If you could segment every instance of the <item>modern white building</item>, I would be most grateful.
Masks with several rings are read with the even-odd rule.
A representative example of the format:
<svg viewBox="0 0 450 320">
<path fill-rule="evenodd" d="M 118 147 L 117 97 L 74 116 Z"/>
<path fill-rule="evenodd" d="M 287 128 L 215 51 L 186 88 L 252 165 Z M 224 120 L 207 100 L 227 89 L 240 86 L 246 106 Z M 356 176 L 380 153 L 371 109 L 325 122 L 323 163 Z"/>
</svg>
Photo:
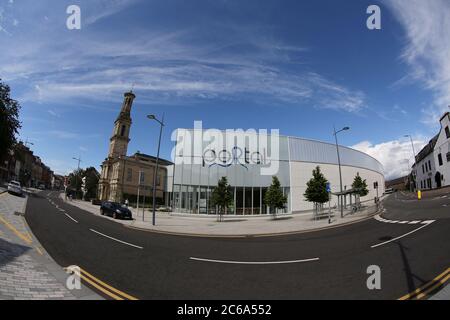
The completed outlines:
<svg viewBox="0 0 450 320">
<path fill-rule="evenodd" d="M 268 214 L 268 209 L 264 204 L 264 195 L 272 180 L 272 176 L 277 176 L 288 200 L 285 212 L 296 213 L 313 209 L 313 205 L 305 200 L 306 183 L 312 178 L 312 172 L 318 165 L 330 183 L 332 192 L 340 192 L 340 184 L 337 149 L 335 144 L 263 132 L 257 132 L 253 130 L 223 131 L 216 130 L 178 129 L 172 138 L 176 141 L 172 157 L 174 164 L 169 170 L 169 192 L 172 196 L 169 200 L 174 212 L 182 212 L 196 214 L 215 214 L 215 208 L 209 205 L 211 192 L 221 177 L 226 177 L 233 191 L 234 199 L 230 214 L 245 215 Z M 383 195 L 385 183 L 382 165 L 374 158 L 362 152 L 339 145 L 343 189 L 349 190 L 357 173 L 366 181 L 370 193 L 360 201 L 372 200 L 378 195 Z M 337 205 L 337 197 L 332 197 L 331 206 Z M 374 182 L 378 182 L 378 190 L 374 189 Z"/>
<path fill-rule="evenodd" d="M 436 169 L 434 175 L 434 179 L 437 188 L 446 186 L 450 186 L 450 113 L 448 112 L 441 117 L 440 122 L 441 128 L 439 133 L 437 139 L 434 149 L 434 161 L 436 165 Z"/>
</svg>

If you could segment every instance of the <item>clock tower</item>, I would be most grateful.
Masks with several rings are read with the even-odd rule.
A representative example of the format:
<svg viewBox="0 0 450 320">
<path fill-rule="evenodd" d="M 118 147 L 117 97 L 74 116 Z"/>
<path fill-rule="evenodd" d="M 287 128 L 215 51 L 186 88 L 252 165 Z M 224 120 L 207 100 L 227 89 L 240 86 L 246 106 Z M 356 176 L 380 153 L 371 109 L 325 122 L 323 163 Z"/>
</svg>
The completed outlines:
<svg viewBox="0 0 450 320">
<path fill-rule="evenodd" d="M 131 123 L 132 125 L 131 114 L 131 110 L 133 102 L 135 96 L 132 91 L 124 93 L 124 101 L 119 115 L 117 119 L 115 120 L 113 133 L 110 139 L 110 144 L 109 149 L 108 158 L 115 158 L 122 157 L 126 156 L 128 144 L 130 140 L 129 138 Z"/>
</svg>

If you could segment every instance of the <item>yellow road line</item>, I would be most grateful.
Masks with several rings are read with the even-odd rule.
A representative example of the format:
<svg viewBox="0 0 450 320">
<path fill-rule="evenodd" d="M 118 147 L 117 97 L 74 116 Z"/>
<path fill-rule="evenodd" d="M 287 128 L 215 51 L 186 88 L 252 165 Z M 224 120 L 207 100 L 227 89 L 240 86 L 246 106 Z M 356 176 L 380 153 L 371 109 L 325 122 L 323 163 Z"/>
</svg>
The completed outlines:
<svg viewBox="0 0 450 320">
<path fill-rule="evenodd" d="M 17 236 L 28 244 L 30 244 L 32 243 L 32 239 L 28 236 L 22 233 L 15 228 L 15 227 L 2 217 L 0 215 L 0 222 L 2 222 L 8 228 L 16 234 Z"/>
<path fill-rule="evenodd" d="M 116 300 L 124 300 L 124 299 L 108 291 L 99 285 L 88 278 L 82 274 L 80 275 L 82 279 L 90 284 L 99 290 L 112 298 Z"/>
<path fill-rule="evenodd" d="M 43 256 L 43 254 L 42 250 L 38 247 L 35 247 L 35 248 L 41 256 L 42 254 Z"/>
<path fill-rule="evenodd" d="M 91 280 L 107 289 L 112 292 L 109 293 L 109 294 L 104 291 L 108 291 L 102 288 L 104 290 L 100 290 L 105 293 L 117 300 L 125 300 L 121 297 L 123 297 L 129 300 L 138 300 L 137 298 L 127 294 L 107 284 L 86 271 L 84 269 L 80 268 L 81 274 L 83 279 L 90 283 L 92 282 L 86 280 L 86 279 L 91 278 L 88 280 Z M 120 297 L 119 297 L 117 295 L 122 296 Z M 117 297 L 120 299 L 115 298 Z"/>
<path fill-rule="evenodd" d="M 450 278 L 450 274 L 448 274 L 445 278 L 440 280 L 433 286 L 415 297 L 415 299 L 419 300 L 423 298 L 427 297 L 427 295 L 431 292 L 432 292 L 447 282 Z"/>
<path fill-rule="evenodd" d="M 445 271 L 426 284 L 412 292 L 401 297 L 397 300 L 406 300 L 411 299 L 423 293 L 424 292 L 430 292 L 429 289 L 431 287 L 435 287 L 435 285 L 438 281 L 440 284 L 440 279 L 445 277 L 446 275 L 450 273 L 450 268 L 447 268 Z M 444 282 L 448 280 L 448 278 L 444 278 L 446 279 Z"/>
</svg>

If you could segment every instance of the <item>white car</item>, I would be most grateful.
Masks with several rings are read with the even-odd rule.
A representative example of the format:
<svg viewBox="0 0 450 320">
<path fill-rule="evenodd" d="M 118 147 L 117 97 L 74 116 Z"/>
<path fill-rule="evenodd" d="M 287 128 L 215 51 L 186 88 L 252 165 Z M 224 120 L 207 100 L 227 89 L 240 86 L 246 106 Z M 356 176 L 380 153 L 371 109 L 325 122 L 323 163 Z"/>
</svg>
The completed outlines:
<svg viewBox="0 0 450 320">
<path fill-rule="evenodd" d="M 24 193 L 23 192 L 20 183 L 16 181 L 11 181 L 8 185 L 8 192 L 11 194 L 21 195 L 20 196 Z"/>
</svg>

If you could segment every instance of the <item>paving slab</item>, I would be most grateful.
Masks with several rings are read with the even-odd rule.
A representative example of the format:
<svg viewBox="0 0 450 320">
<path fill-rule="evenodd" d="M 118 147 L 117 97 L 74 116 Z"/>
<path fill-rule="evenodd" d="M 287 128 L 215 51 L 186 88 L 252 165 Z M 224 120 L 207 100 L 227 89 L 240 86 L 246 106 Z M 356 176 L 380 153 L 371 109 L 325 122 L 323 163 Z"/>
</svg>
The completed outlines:
<svg viewBox="0 0 450 320">
<path fill-rule="evenodd" d="M 62 299 L 66 300 L 85 299 L 101 299 L 101 297 L 83 285 L 81 290 L 68 290 L 65 284 L 68 276 L 61 266 L 57 265 L 34 236 L 28 226 L 23 216 L 27 202 L 27 196 L 19 197 L 3 192 L 0 196 L 0 300 L 39 300 Z"/>
</svg>

